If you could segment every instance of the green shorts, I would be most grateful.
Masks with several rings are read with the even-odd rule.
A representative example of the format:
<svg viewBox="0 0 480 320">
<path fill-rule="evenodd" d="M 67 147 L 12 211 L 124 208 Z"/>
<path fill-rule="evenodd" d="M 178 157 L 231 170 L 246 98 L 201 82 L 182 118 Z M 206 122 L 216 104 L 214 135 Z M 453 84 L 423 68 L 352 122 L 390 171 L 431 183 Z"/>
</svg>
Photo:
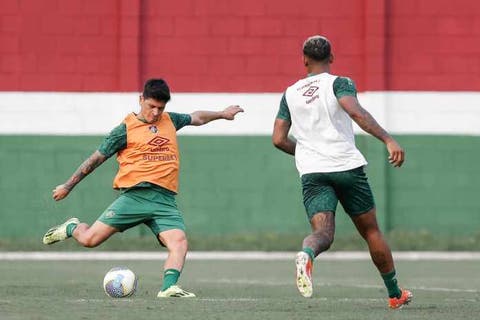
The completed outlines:
<svg viewBox="0 0 480 320">
<path fill-rule="evenodd" d="M 309 220 L 318 212 L 335 212 L 339 200 L 347 214 L 352 215 L 358 215 L 366 212 L 375 207 L 373 195 L 368 182 L 363 166 L 354 169 L 340 172 L 318 173 L 313 173 L 305 174 L 301 177 L 303 193 L 303 200 Z"/>
<path fill-rule="evenodd" d="M 185 227 L 182 215 L 177 206 L 174 195 L 163 192 L 150 188 L 132 188 L 123 193 L 102 213 L 98 220 L 117 229 L 122 232 L 141 223 L 147 225 L 156 236 L 161 232 L 173 229 L 180 229 L 184 231 Z"/>
</svg>

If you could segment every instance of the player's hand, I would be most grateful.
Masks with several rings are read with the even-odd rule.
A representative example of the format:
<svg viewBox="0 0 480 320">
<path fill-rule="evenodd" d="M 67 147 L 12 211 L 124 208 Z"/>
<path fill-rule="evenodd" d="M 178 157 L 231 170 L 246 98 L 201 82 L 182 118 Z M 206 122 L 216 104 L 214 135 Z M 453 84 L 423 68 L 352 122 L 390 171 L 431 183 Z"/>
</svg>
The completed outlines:
<svg viewBox="0 0 480 320">
<path fill-rule="evenodd" d="M 392 140 L 388 141 L 386 145 L 389 155 L 388 159 L 391 164 L 395 167 L 400 167 L 403 163 L 405 159 L 405 153 L 404 151 L 396 141 L 392 139 Z"/>
<path fill-rule="evenodd" d="M 71 191 L 67 188 L 66 188 L 64 184 L 62 184 L 55 187 L 55 189 L 53 191 L 53 198 L 56 202 L 57 201 L 64 199 L 70 192 Z"/>
<path fill-rule="evenodd" d="M 234 120 L 236 114 L 240 112 L 244 112 L 244 110 L 237 105 L 232 105 L 223 110 L 223 118 L 227 120 Z"/>
</svg>

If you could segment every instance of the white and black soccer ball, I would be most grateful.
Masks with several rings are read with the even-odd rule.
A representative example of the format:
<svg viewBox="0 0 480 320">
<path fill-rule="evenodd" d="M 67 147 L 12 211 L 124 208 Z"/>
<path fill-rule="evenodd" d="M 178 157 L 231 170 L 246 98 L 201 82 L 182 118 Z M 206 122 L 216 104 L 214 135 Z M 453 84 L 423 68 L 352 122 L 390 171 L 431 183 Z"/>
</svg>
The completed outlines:
<svg viewBox="0 0 480 320">
<path fill-rule="evenodd" d="M 104 278 L 103 285 L 104 290 L 107 295 L 113 298 L 119 298 L 128 297 L 134 294 L 136 290 L 137 286 L 137 278 L 133 271 L 126 267 L 114 267 L 107 272 Z"/>
</svg>

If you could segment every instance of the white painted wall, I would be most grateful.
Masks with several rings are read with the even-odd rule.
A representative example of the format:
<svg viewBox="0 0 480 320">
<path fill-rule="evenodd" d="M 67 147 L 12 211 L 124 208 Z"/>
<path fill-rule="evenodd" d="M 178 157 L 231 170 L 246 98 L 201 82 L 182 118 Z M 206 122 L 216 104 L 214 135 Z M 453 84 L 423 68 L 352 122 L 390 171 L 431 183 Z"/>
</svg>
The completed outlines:
<svg viewBox="0 0 480 320">
<path fill-rule="evenodd" d="M 0 92 L 0 134 L 35 134 L 86 135 L 105 134 L 121 122 L 127 113 L 138 111 L 138 93 L 77 93 L 55 92 Z M 437 134 L 460 135 L 480 135 L 480 92 L 364 92 L 359 94 L 359 100 L 366 109 L 370 111 L 380 124 L 390 132 L 396 134 Z M 201 128 L 187 127 L 180 130 L 178 134 L 199 135 L 270 135 L 282 93 L 253 94 L 249 93 L 178 93 L 172 95 L 172 99 L 167 106 L 168 111 L 190 113 L 196 110 L 219 110 L 231 104 L 238 104 L 245 109 L 245 113 L 239 115 L 235 121 L 215 121 Z M 362 131 L 356 128 L 357 134 Z"/>
</svg>

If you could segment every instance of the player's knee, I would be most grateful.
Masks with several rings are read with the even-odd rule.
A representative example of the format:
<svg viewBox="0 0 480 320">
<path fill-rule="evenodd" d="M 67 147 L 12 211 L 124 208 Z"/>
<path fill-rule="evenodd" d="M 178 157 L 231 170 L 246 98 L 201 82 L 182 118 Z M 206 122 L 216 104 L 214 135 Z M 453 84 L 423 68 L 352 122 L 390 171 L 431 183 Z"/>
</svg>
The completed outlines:
<svg viewBox="0 0 480 320">
<path fill-rule="evenodd" d="M 167 246 L 170 251 L 181 252 L 186 253 L 188 249 L 188 242 L 186 238 L 187 237 L 181 237 L 170 241 L 170 242 Z"/>
<path fill-rule="evenodd" d="M 178 241 L 178 245 L 179 251 L 186 252 L 187 252 L 188 248 L 188 242 L 186 238 L 185 237 L 183 238 Z"/>
<path fill-rule="evenodd" d="M 379 239 L 383 239 L 383 235 L 381 231 L 377 228 L 373 228 L 368 230 L 363 234 L 362 233 L 363 238 L 368 241 L 374 241 Z"/>
</svg>

